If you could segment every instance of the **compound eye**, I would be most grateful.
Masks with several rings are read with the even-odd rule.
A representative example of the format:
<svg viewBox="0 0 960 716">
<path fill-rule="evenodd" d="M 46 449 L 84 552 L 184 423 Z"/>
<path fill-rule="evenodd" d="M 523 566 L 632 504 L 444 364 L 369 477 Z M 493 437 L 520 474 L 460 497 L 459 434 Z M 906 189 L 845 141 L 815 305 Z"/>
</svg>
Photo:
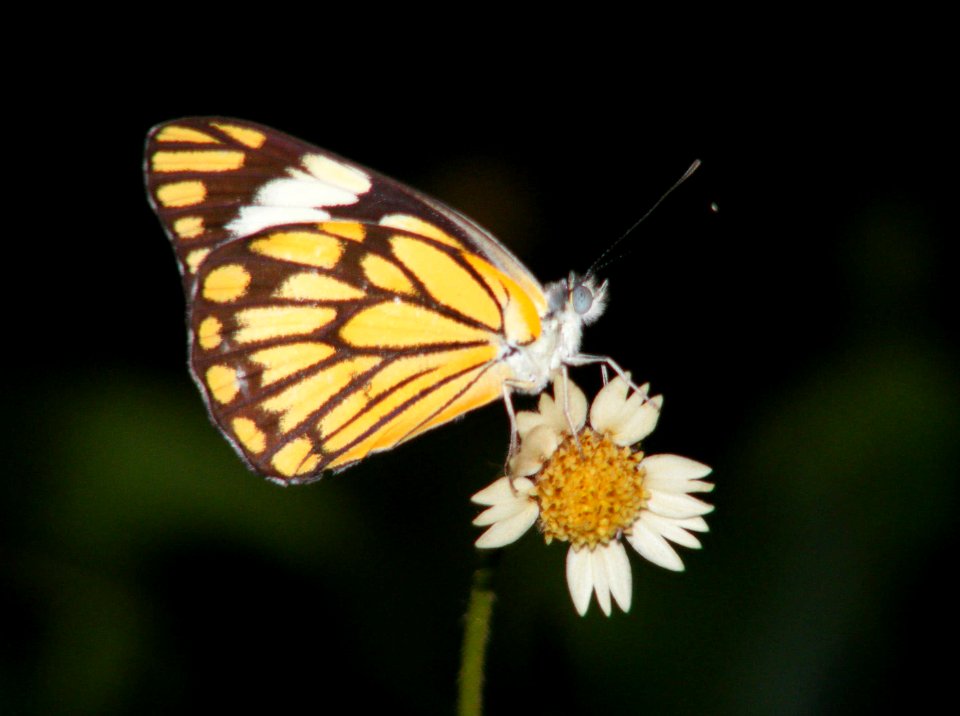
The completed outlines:
<svg viewBox="0 0 960 716">
<path fill-rule="evenodd" d="M 571 296 L 571 302 L 574 309 L 577 314 L 582 315 L 586 314 L 592 307 L 594 296 L 591 290 L 584 285 L 580 284 L 573 289 Z"/>
</svg>

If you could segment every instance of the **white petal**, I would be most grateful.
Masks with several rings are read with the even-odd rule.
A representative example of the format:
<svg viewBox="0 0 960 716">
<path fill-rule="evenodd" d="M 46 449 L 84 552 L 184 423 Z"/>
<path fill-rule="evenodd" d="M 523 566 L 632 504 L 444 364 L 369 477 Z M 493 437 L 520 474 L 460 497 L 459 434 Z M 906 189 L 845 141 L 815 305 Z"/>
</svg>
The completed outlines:
<svg viewBox="0 0 960 716">
<path fill-rule="evenodd" d="M 590 424 L 594 430 L 601 433 L 610 430 L 612 426 L 618 422 L 623 408 L 628 390 L 628 385 L 622 378 L 616 377 L 599 391 L 594 400 L 590 410 Z"/>
<path fill-rule="evenodd" d="M 531 502 L 524 511 L 509 518 L 494 524 L 475 541 L 475 547 L 487 549 L 502 547 L 515 541 L 527 531 L 536 521 L 539 515 L 539 510 L 536 504 Z"/>
<path fill-rule="evenodd" d="M 632 532 L 628 537 L 630 543 L 638 553 L 648 560 L 655 564 L 674 571 L 682 571 L 684 567 L 682 561 L 676 552 L 664 538 L 654 530 L 642 519 L 633 525 Z"/>
<path fill-rule="evenodd" d="M 545 393 L 541 394 L 539 405 L 540 412 L 545 422 L 563 433 L 578 432 L 586 421 L 587 403 L 586 397 L 577 385 L 558 372 L 553 379 L 553 397 Z M 569 394 L 564 396 L 565 390 Z"/>
<path fill-rule="evenodd" d="M 664 481 L 655 475 L 652 479 L 648 479 L 645 484 L 653 492 L 659 492 L 671 494 L 702 493 L 707 493 L 712 492 L 715 486 L 713 483 L 705 482 L 700 480 L 678 481 Z"/>
<path fill-rule="evenodd" d="M 640 391 L 633 392 L 625 402 L 621 414 L 621 420 L 628 418 L 646 402 L 653 402 L 657 408 L 662 408 L 662 396 L 656 396 L 652 398 L 648 398 L 647 388 L 650 384 L 645 384 Z"/>
<path fill-rule="evenodd" d="M 705 520 L 701 517 L 690 517 L 692 518 L 678 519 L 673 520 L 676 524 L 686 530 L 690 530 L 700 532 L 708 532 L 709 528 Z"/>
<path fill-rule="evenodd" d="M 651 399 L 639 405 L 626 419 L 622 419 L 611 432 L 614 442 L 622 446 L 629 446 L 641 441 L 655 429 L 660 414 L 660 410 L 656 402 Z"/>
<path fill-rule="evenodd" d="M 540 394 L 538 401 L 538 410 L 542 415 L 545 411 L 549 411 L 553 409 L 553 397 L 549 392 L 544 392 Z"/>
<path fill-rule="evenodd" d="M 518 435 L 521 440 L 532 430 L 544 423 L 543 417 L 539 412 L 529 411 L 519 411 L 515 416 Z"/>
<path fill-rule="evenodd" d="M 636 409 L 640 404 L 649 399 L 649 393 L 650 383 L 648 382 L 642 385 L 636 390 L 633 391 L 624 403 L 624 408 L 631 411 Z M 663 396 L 657 396 L 661 398 Z"/>
<path fill-rule="evenodd" d="M 510 459 L 508 466 L 510 474 L 515 478 L 519 478 L 523 479 L 538 472 L 543 467 L 543 462 L 530 454 L 526 454 L 522 453 Z"/>
<path fill-rule="evenodd" d="M 628 557 L 625 549 L 619 540 L 614 540 L 609 543 L 603 553 L 611 593 L 619 606 L 625 613 L 630 610 L 632 596 L 632 574 Z"/>
<path fill-rule="evenodd" d="M 561 434 L 551 426 L 547 425 L 541 425 L 530 433 L 522 445 L 520 451 L 520 455 L 527 455 L 543 462 L 551 456 L 556 450 L 560 443 L 562 438 Z"/>
<path fill-rule="evenodd" d="M 714 507 L 688 495 L 655 491 L 647 503 L 647 509 L 661 516 L 681 519 L 699 516 L 712 512 Z"/>
<path fill-rule="evenodd" d="M 543 419 L 545 425 L 549 425 L 559 431 L 563 431 L 567 430 L 567 423 L 562 411 L 557 405 L 553 397 L 546 393 L 542 393 L 539 400 L 539 411 Z"/>
<path fill-rule="evenodd" d="M 675 520 L 657 515 L 645 510 L 640 517 L 640 521 L 645 521 L 647 525 L 667 539 L 682 546 L 695 549 L 701 547 L 699 540 L 682 526 L 682 520 Z"/>
<path fill-rule="evenodd" d="M 594 590 L 601 609 L 607 617 L 611 615 L 611 605 L 609 581 L 604 556 L 605 547 L 600 547 L 590 552 L 591 569 L 593 574 Z"/>
<path fill-rule="evenodd" d="M 572 381 L 560 379 L 555 386 L 556 404 L 564 418 L 564 428 L 568 433 L 573 427 L 573 434 L 578 433 L 585 424 L 587 413 L 587 399 L 582 390 Z"/>
<path fill-rule="evenodd" d="M 525 510 L 528 505 L 533 501 L 528 498 L 524 497 L 520 497 L 508 502 L 502 502 L 490 507 L 482 512 L 473 520 L 472 524 L 476 526 L 485 526 L 507 519 Z"/>
<path fill-rule="evenodd" d="M 562 434 L 549 424 L 542 424 L 532 430 L 521 443 L 519 451 L 508 463 L 509 473 L 515 477 L 524 477 L 532 475 L 541 469 L 544 463 L 553 453 L 561 442 Z"/>
<path fill-rule="evenodd" d="M 691 459 L 680 456 L 668 454 L 646 456 L 641 465 L 647 471 L 648 479 L 653 479 L 661 483 L 673 483 L 684 482 L 701 478 L 711 473 L 711 468 Z"/>
<path fill-rule="evenodd" d="M 511 501 L 517 498 L 517 495 L 528 495 L 534 484 L 529 480 L 524 478 L 514 479 L 512 488 L 508 477 L 502 477 L 497 480 L 471 497 L 472 502 L 483 505 L 492 505 Z"/>
<path fill-rule="evenodd" d="M 568 550 L 566 562 L 566 573 L 568 588 L 577 611 L 581 616 L 585 615 L 588 609 L 593 590 L 593 579 L 590 552 L 586 547 L 576 552 L 572 547 Z"/>
</svg>

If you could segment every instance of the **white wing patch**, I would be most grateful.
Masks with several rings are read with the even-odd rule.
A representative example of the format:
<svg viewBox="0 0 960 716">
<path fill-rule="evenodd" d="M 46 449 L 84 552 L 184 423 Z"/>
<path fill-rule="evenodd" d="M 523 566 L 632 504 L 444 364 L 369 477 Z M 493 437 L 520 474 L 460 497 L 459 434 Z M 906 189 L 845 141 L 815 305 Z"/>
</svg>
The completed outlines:
<svg viewBox="0 0 960 716">
<path fill-rule="evenodd" d="M 292 167 L 287 170 L 289 177 L 276 178 L 265 183 L 257 192 L 251 205 L 242 207 L 238 215 L 226 227 L 235 237 L 248 236 L 268 228 L 288 224 L 320 222 L 330 220 L 332 215 L 324 208 L 356 204 L 361 196 L 372 188 L 370 177 L 362 171 L 318 154 L 307 154 L 301 158 L 301 167 Z"/>
<path fill-rule="evenodd" d="M 322 182 L 338 187 L 358 195 L 367 193 L 371 188 L 371 179 L 367 174 L 355 167 L 351 167 L 325 156 L 317 154 L 308 154 L 303 157 L 302 163 L 309 173 Z"/>
<path fill-rule="evenodd" d="M 225 226 L 235 237 L 249 236 L 267 228 L 288 224 L 307 223 L 327 221 L 331 218 L 330 213 L 321 209 L 305 207 L 261 206 L 243 206 L 237 217 Z"/>
</svg>

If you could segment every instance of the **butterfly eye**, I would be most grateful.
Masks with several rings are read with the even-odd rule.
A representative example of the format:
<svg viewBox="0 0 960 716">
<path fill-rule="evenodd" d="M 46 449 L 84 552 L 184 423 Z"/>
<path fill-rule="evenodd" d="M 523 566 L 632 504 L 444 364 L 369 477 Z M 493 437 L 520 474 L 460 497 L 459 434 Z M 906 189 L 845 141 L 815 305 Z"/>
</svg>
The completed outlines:
<svg viewBox="0 0 960 716">
<path fill-rule="evenodd" d="M 593 305 L 594 297 L 593 293 L 586 285 L 580 284 L 574 287 L 570 299 L 575 312 L 579 315 L 584 315 L 588 313 Z"/>
</svg>

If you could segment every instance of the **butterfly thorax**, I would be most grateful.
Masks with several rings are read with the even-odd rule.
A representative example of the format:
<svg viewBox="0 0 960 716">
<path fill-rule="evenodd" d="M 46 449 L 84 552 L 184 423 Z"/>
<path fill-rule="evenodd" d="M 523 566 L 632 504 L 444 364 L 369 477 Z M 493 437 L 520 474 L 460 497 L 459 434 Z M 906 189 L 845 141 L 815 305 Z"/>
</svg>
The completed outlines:
<svg viewBox="0 0 960 716">
<path fill-rule="evenodd" d="M 584 326 L 594 322 L 604 311 L 606 305 L 607 283 L 597 286 L 592 277 L 578 277 L 571 272 L 569 278 L 549 284 L 544 288 L 549 311 L 541 320 L 541 332 L 538 339 L 526 346 L 511 346 L 506 361 L 513 374 L 512 386 L 518 392 L 534 394 L 543 390 L 557 371 L 565 364 L 570 364 L 579 355 Z"/>
</svg>

